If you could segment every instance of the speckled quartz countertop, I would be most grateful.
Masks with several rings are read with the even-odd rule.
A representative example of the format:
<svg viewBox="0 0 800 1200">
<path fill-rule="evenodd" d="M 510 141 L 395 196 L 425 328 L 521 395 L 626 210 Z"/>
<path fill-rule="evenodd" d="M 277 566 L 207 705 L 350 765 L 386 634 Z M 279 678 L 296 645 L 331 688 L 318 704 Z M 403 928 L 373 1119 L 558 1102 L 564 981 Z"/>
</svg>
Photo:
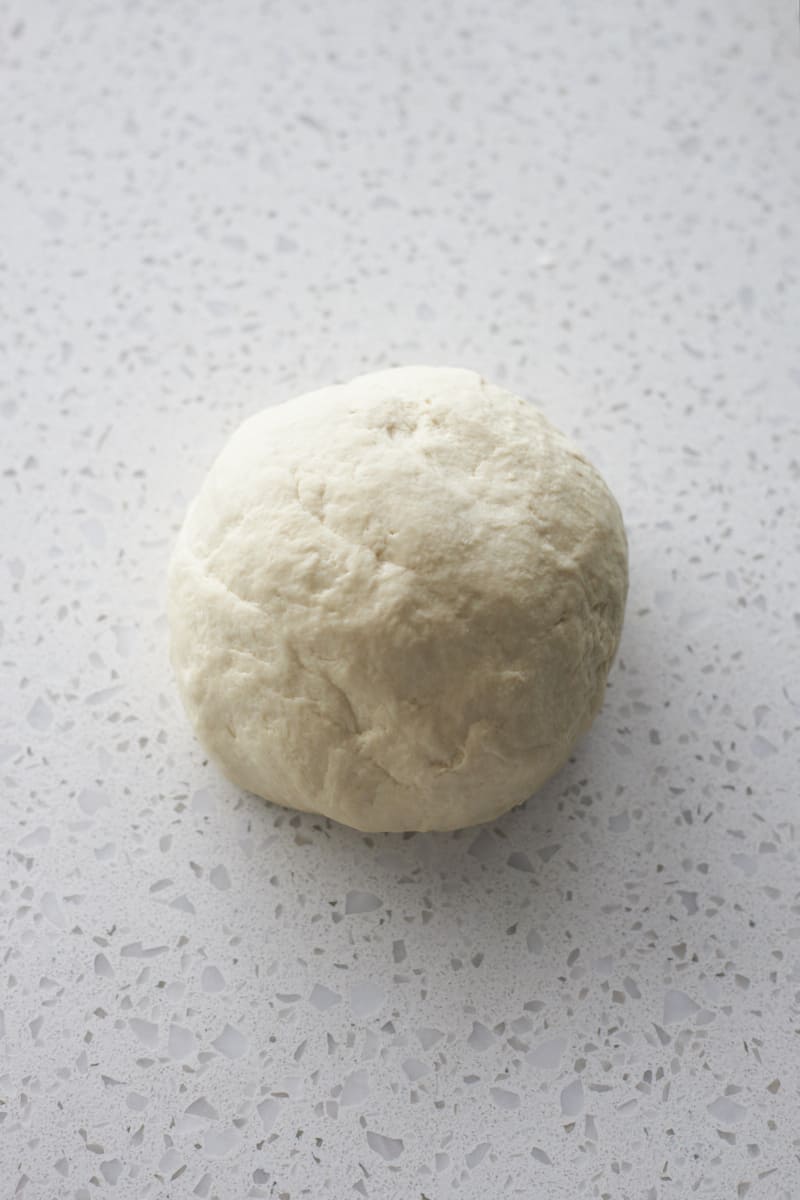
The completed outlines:
<svg viewBox="0 0 800 1200">
<path fill-rule="evenodd" d="M 11 0 L 2 10 L 0 324 L 3 609 L 0 839 L 0 1196 L 30 1200 L 158 1197 L 417 1200 L 450 1197 L 795 1200 L 800 1194 L 800 655 L 800 282 L 800 26 L 790 2 L 544 3 L 102 3 Z M 227 434 L 254 409 L 332 380 L 402 361 L 468 365 L 534 399 L 595 458 L 622 502 L 631 539 L 632 587 L 623 644 L 602 715 L 569 764 L 535 800 L 493 825 L 451 836 L 369 836 L 269 806 L 227 784 L 206 762 L 181 713 L 165 655 L 164 568 L 186 503 Z"/>
</svg>

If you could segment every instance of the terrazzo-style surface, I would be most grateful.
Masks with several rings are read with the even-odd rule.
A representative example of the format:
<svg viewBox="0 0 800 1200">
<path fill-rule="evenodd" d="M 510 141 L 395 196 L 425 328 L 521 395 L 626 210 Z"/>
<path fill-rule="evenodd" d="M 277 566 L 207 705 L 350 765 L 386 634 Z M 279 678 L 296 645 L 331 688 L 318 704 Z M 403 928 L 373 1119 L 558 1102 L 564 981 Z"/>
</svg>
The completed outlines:
<svg viewBox="0 0 800 1200">
<path fill-rule="evenodd" d="M 800 30 L 796 6 L 778 0 L 647 3 L 276 3 L 14 1 L 0 9 L 2 570 L 2 770 L 0 898 L 0 1195 L 28 1200 L 161 1197 L 415 1200 L 460 1197 L 793 1200 L 800 1195 L 800 546 Z M 336 379 L 401 361 L 464 364 L 533 398 L 593 455 L 622 502 L 631 541 L 632 588 L 624 637 L 604 712 L 568 767 L 532 802 L 495 824 L 453 836 L 369 836 L 279 810 L 234 789 L 205 761 L 181 714 L 166 658 L 164 567 L 186 503 L 225 436 L 255 408 Z"/>
</svg>

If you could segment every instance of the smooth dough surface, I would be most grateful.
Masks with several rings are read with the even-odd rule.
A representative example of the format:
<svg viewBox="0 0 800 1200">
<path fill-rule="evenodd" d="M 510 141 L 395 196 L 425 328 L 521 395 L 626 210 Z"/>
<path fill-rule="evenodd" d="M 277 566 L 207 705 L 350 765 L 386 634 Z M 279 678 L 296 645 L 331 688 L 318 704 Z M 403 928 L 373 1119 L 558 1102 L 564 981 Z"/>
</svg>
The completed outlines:
<svg viewBox="0 0 800 1200">
<path fill-rule="evenodd" d="M 559 767 L 598 711 L 621 630 L 627 587 L 627 546 L 620 510 L 599 473 L 532 405 L 464 369 L 407 367 L 378 372 L 268 408 L 244 422 L 215 461 L 186 517 L 172 558 L 169 580 L 171 655 L 185 707 L 202 743 L 236 784 L 282 805 L 323 814 L 364 831 L 444 830 L 488 821 L 525 800 Z"/>
</svg>

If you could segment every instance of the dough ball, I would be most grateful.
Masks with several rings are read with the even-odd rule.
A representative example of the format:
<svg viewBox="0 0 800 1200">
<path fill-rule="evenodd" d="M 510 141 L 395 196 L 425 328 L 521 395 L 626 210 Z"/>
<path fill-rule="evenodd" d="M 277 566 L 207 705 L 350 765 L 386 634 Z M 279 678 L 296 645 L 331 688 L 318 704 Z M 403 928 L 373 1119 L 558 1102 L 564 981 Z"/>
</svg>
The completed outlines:
<svg viewBox="0 0 800 1200">
<path fill-rule="evenodd" d="M 183 701 L 200 740 L 233 782 L 269 800 L 371 831 L 445 830 L 487 821 L 525 800 L 560 767 L 599 709 L 621 630 L 627 586 L 627 544 L 619 508 L 599 474 L 579 451 L 531 405 L 468 370 L 410 367 L 378 372 L 271 407 L 245 421 L 217 458 L 187 515 L 170 564 L 169 601 L 172 658 Z"/>
</svg>

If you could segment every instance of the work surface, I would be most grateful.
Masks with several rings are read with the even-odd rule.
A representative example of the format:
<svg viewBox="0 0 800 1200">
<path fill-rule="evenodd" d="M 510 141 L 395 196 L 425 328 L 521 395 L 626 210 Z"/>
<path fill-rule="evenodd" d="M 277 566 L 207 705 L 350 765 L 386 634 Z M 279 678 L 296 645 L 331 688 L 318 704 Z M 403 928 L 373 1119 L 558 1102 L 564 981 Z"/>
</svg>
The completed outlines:
<svg viewBox="0 0 800 1200">
<path fill-rule="evenodd" d="M 28 1200 L 161 1197 L 418 1200 L 457 1197 L 788 1200 L 800 1196 L 799 589 L 800 31 L 792 3 L 512 4 L 70 3 L 15 3 L 3 10 L 1 323 L 3 680 L 0 931 L 0 1195 Z M 180 711 L 167 660 L 163 574 L 182 512 L 221 442 L 250 411 L 327 382 L 403 361 L 467 365 L 533 399 L 594 458 L 620 499 L 629 531 L 632 577 L 627 623 L 604 711 L 569 765 L 531 802 L 494 825 L 449 836 L 368 836 L 270 806 L 229 786 L 205 760 Z"/>
</svg>

